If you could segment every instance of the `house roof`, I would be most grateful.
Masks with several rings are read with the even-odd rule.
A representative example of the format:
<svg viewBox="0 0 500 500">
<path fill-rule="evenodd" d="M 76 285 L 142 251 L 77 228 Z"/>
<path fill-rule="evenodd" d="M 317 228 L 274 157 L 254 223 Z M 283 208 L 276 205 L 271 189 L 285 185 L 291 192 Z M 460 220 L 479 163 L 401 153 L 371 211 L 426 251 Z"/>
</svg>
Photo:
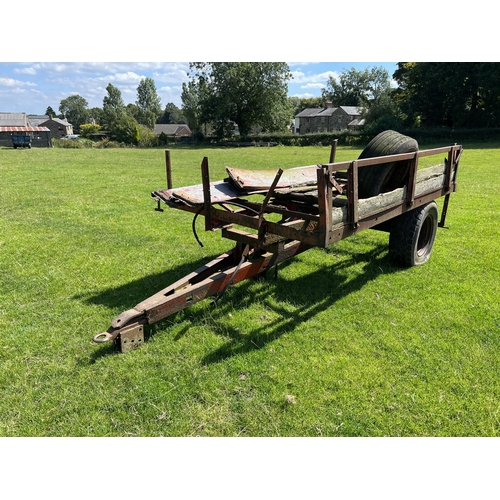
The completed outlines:
<svg viewBox="0 0 500 500">
<path fill-rule="evenodd" d="M 360 115 L 361 115 L 362 109 L 362 108 L 355 106 L 341 106 L 339 107 L 347 113 L 345 114 L 357 116 Z"/>
<path fill-rule="evenodd" d="M 332 116 L 339 108 L 343 110 L 347 115 L 355 116 L 359 116 L 361 113 L 361 108 L 354 106 L 341 106 L 337 108 L 332 107 L 318 108 L 307 108 L 302 111 L 294 116 L 297 118 L 304 118 Z"/>
<path fill-rule="evenodd" d="M 42 124 L 48 121 L 50 121 L 58 123 L 64 126 L 69 126 L 71 125 L 66 119 L 54 118 L 47 117 L 44 121 L 40 122 Z"/>
<path fill-rule="evenodd" d="M 5 112 L 0 114 L 0 126 L 14 126 L 23 127 L 28 125 L 27 119 L 25 113 L 11 113 Z"/>
<path fill-rule="evenodd" d="M 28 115 L 28 119 L 31 125 L 34 126 L 38 126 L 45 121 L 46 121 L 50 118 L 49 117 L 48 115 Z"/>
<path fill-rule="evenodd" d="M 156 124 L 154 130 L 155 133 L 159 135 L 163 132 L 166 135 L 176 135 L 184 129 L 191 133 L 190 127 L 186 124 Z"/>
<path fill-rule="evenodd" d="M 50 131 L 47 127 L 31 126 L 0 126 L 0 132 L 50 132 Z"/>
<path fill-rule="evenodd" d="M 327 108 L 307 108 L 302 111 L 296 115 L 295 116 L 296 118 L 315 117 L 331 116 L 335 112 L 337 108 L 329 107 L 325 107 Z"/>
</svg>

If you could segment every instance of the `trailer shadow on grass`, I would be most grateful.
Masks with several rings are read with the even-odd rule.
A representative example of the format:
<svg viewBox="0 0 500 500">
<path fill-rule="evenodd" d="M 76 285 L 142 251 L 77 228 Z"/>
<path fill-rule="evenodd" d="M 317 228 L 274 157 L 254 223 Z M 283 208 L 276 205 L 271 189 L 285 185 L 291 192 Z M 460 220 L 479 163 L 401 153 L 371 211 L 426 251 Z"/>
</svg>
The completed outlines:
<svg viewBox="0 0 500 500">
<path fill-rule="evenodd" d="M 267 344 L 286 334 L 315 316 L 333 307 L 337 301 L 359 290 L 382 274 L 389 274 L 402 270 L 389 262 L 386 244 L 381 244 L 363 253 L 355 250 L 336 250 L 335 254 L 341 258 L 334 264 L 318 264 L 315 270 L 308 274 L 289 279 L 279 275 L 277 280 L 266 278 L 270 285 L 256 288 L 251 282 L 244 282 L 233 288 L 230 303 L 220 305 L 215 312 L 211 314 L 211 318 L 215 323 L 212 329 L 217 330 L 217 322 L 221 323 L 220 331 L 225 331 L 230 340 L 202 360 L 203 365 L 220 362 L 230 357 L 263 348 Z M 224 328 L 223 319 L 226 314 L 247 308 L 249 300 L 262 303 L 274 319 L 257 318 L 245 332 Z M 280 269 L 295 265 L 293 260 L 280 265 Z M 340 317 L 341 313 L 335 314 L 332 308 L 332 317 Z"/>
<path fill-rule="evenodd" d="M 387 256 L 387 244 L 380 243 L 363 252 L 354 246 L 336 245 L 334 249 L 318 250 L 320 256 L 322 251 L 330 255 L 328 259 L 315 259 L 311 266 L 315 269 L 296 277 L 289 277 L 292 273 L 282 272 L 289 266 L 299 265 L 300 256 L 280 264 L 277 280 L 272 269 L 267 277 L 260 280 L 246 280 L 227 290 L 215 307 L 210 309 L 210 313 L 199 309 L 192 312 L 186 310 L 179 314 L 187 314 L 191 322 L 207 324 L 207 313 L 210 318 L 210 328 L 214 333 L 223 332 L 228 341 L 200 361 L 204 364 L 220 362 L 227 358 L 261 348 L 320 313 L 332 307 L 339 300 L 358 290 L 382 274 L 390 274 L 401 269 L 391 264 Z M 172 270 L 147 276 L 115 288 L 110 288 L 93 295 L 85 294 L 76 295 L 72 298 L 93 305 L 102 305 L 116 310 L 118 314 L 134 306 L 148 297 L 205 264 L 211 257 L 182 265 Z M 248 308 L 252 302 L 259 302 L 272 312 L 272 320 L 257 318 L 242 332 L 227 327 L 225 319 L 229 313 L 233 314 Z M 96 358 L 118 352 L 111 342 L 106 344 L 106 348 L 96 353 Z M 160 323 L 149 329 L 152 336 L 161 327 Z M 103 331 L 110 325 L 103 325 Z M 180 332 L 175 339 L 182 337 Z"/>
</svg>

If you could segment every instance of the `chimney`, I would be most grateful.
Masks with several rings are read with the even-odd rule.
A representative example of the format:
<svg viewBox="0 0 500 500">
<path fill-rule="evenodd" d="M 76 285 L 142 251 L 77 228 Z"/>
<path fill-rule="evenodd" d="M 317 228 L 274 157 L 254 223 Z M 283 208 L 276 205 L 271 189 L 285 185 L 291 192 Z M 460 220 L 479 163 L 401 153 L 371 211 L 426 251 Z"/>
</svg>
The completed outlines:
<svg viewBox="0 0 500 500">
<path fill-rule="evenodd" d="M 332 103 L 329 99 L 327 102 L 326 100 L 325 107 L 328 108 L 332 108 Z"/>
</svg>

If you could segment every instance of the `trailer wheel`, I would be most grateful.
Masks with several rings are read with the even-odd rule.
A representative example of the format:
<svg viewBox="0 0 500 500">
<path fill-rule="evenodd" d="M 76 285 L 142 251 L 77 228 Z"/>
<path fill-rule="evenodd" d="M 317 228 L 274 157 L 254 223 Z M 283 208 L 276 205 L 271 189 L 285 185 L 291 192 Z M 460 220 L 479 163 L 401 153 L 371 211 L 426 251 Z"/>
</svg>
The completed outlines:
<svg viewBox="0 0 500 500">
<path fill-rule="evenodd" d="M 428 261 L 430 257 L 437 232 L 438 222 L 438 209 L 436 203 L 433 201 L 403 214 L 394 219 L 389 238 L 389 255 L 392 261 L 396 264 L 405 267 L 409 267 L 421 265 Z"/>
<path fill-rule="evenodd" d="M 404 186 L 408 175 L 410 164 L 409 160 L 404 162 L 391 162 L 368 167 L 360 168 L 358 172 L 358 194 L 359 198 L 367 198 L 391 191 Z M 418 151 L 418 144 L 416 140 L 392 130 L 386 130 L 375 137 L 371 140 L 362 152 L 358 158 L 361 159 L 413 152 Z"/>
</svg>

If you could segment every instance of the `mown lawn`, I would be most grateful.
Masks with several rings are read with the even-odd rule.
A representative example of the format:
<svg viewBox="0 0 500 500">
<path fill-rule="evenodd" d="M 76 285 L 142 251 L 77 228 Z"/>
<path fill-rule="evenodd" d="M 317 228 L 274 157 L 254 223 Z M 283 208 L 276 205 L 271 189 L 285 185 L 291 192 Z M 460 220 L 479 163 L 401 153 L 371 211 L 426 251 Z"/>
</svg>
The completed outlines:
<svg viewBox="0 0 500 500">
<path fill-rule="evenodd" d="M 198 246 L 191 231 L 192 215 L 173 210 L 157 213 L 149 192 L 165 186 L 165 150 L 131 150 L 0 149 L 0 386 L 0 436 L 497 436 L 500 432 L 500 251 L 500 146 L 465 145 L 458 177 L 459 189 L 451 198 L 446 229 L 439 229 L 431 260 L 426 265 L 404 270 L 391 265 L 387 257 L 388 234 L 369 230 L 324 250 L 313 249 L 280 266 L 278 279 L 244 282 L 228 290 L 215 308 L 205 300 L 151 328 L 151 336 L 141 349 L 122 355 L 110 344 L 94 344 L 91 337 L 107 329 L 113 318 L 232 246 L 217 233 L 204 233 L 201 217 L 197 229 L 205 247 Z M 328 161 L 329 147 L 227 149 L 171 149 L 174 186 L 200 183 L 200 161 L 208 155 L 212 180 L 223 178 L 225 165 L 249 168 L 290 167 Z M 361 150 L 342 146 L 337 152 L 337 160 L 355 159 Z"/>
</svg>

